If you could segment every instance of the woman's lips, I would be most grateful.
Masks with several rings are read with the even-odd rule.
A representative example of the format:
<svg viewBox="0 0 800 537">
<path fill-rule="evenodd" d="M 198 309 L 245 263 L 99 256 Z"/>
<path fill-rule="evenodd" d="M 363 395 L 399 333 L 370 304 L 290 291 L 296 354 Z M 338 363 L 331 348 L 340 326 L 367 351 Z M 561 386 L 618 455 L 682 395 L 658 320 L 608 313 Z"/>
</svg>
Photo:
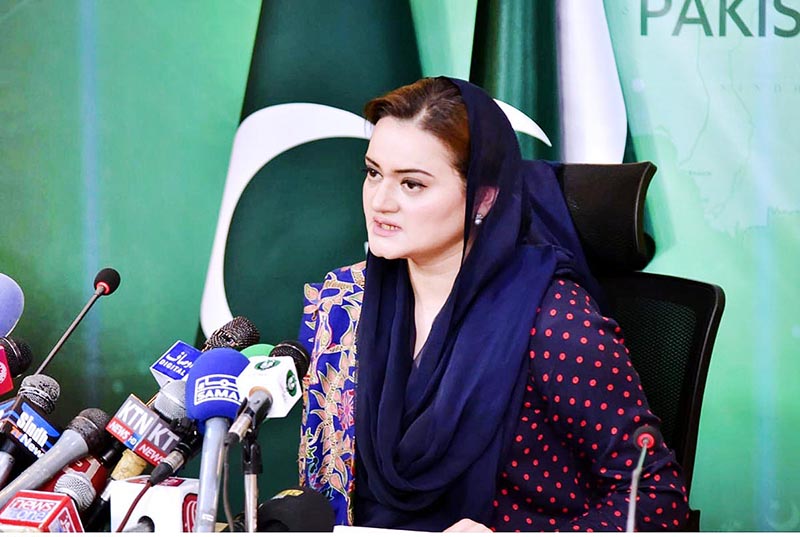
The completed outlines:
<svg viewBox="0 0 800 537">
<path fill-rule="evenodd" d="M 378 236 L 385 237 L 389 237 L 394 235 L 400 232 L 401 228 L 398 226 L 392 223 L 376 219 L 373 219 L 372 224 L 372 232 Z"/>
</svg>

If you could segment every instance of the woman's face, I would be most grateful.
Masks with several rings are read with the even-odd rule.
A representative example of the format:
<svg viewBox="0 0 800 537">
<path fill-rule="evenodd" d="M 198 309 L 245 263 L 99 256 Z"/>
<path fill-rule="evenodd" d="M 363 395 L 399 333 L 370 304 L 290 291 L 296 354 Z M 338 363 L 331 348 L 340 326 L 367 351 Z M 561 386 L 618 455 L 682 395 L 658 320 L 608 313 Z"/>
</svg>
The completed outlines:
<svg viewBox="0 0 800 537">
<path fill-rule="evenodd" d="M 449 150 L 439 139 L 415 126 L 412 122 L 386 117 L 376 123 L 365 158 L 366 176 L 363 188 L 363 203 L 370 249 L 374 255 L 390 259 L 407 258 L 418 264 L 435 263 L 456 256 L 460 260 L 463 247 L 463 234 L 466 197 L 463 180 L 453 167 Z"/>
</svg>

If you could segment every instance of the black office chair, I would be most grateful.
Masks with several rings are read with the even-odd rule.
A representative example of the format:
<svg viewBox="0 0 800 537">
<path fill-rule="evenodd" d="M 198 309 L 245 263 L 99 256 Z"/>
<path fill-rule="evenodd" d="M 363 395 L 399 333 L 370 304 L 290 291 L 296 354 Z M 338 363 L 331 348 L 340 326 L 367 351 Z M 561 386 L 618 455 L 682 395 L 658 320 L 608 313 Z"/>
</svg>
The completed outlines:
<svg viewBox="0 0 800 537">
<path fill-rule="evenodd" d="M 592 270 L 598 278 L 606 294 L 603 300 L 609 313 L 620 325 L 652 410 L 662 421 L 662 434 L 667 444 L 675 451 L 678 462 L 682 465 L 688 491 L 691 485 L 702 401 L 712 349 L 725 304 L 724 293 L 720 286 L 677 277 L 640 272 L 654 256 L 655 243 L 644 231 L 644 205 L 647 189 L 656 169 L 651 162 L 614 165 L 566 164 L 559 170 L 559 176 L 572 216 Z M 699 511 L 692 510 L 687 530 L 699 531 Z"/>
</svg>

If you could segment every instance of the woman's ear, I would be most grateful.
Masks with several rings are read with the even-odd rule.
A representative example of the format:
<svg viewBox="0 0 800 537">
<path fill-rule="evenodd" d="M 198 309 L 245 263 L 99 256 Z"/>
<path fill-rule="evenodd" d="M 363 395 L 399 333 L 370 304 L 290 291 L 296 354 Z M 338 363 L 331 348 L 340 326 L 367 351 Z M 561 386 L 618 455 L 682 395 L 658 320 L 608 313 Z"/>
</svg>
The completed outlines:
<svg viewBox="0 0 800 537">
<path fill-rule="evenodd" d="M 485 217 L 491 209 L 497 197 L 498 192 L 498 188 L 493 186 L 487 186 L 480 189 L 478 193 L 478 199 L 480 200 L 477 206 L 477 214 L 481 214 Z"/>
</svg>

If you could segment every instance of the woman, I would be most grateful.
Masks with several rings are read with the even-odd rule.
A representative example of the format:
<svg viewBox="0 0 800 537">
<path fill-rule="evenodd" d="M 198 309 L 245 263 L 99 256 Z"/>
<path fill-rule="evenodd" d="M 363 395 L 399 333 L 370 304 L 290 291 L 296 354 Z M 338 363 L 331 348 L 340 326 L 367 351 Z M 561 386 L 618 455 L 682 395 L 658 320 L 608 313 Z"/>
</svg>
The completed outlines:
<svg viewBox="0 0 800 537">
<path fill-rule="evenodd" d="M 365 158 L 364 207 L 370 250 L 364 263 L 331 272 L 321 286 L 306 286 L 307 307 L 301 337 L 312 343 L 312 364 L 305 382 L 305 405 L 300 452 L 301 483 L 326 493 L 335 509 L 337 523 L 428 530 L 622 530 L 625 524 L 631 473 L 638 453 L 629 436 L 642 424 L 659 424 L 649 409 L 615 322 L 602 316 L 594 299 L 597 287 L 587 267 L 551 164 L 521 160 L 515 133 L 494 101 L 480 89 L 464 81 L 436 77 L 400 88 L 367 104 L 366 116 L 375 126 Z M 640 485 L 638 525 L 639 530 L 679 529 L 689 514 L 681 473 L 671 452 L 663 444 L 650 451 Z"/>
</svg>

